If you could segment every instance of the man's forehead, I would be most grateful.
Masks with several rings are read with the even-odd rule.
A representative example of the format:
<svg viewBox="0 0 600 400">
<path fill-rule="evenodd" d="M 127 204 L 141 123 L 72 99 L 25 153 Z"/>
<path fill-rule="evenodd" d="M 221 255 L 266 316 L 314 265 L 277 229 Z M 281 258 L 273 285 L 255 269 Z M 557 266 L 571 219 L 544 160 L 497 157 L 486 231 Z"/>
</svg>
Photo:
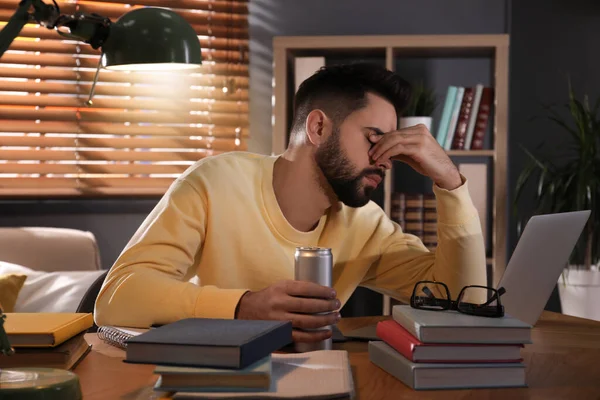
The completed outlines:
<svg viewBox="0 0 600 400">
<path fill-rule="evenodd" d="M 356 113 L 363 126 L 375 128 L 384 133 L 397 129 L 397 122 L 396 111 L 393 105 L 388 101 L 376 95 L 368 94 L 369 98 L 367 105 Z"/>
</svg>

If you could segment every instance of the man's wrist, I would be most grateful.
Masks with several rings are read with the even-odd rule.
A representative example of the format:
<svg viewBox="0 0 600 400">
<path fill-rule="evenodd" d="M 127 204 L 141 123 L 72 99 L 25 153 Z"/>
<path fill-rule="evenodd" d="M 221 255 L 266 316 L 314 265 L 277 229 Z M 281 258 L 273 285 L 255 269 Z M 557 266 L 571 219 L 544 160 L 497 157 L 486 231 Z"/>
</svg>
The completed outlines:
<svg viewBox="0 0 600 400">
<path fill-rule="evenodd" d="M 240 309 L 242 305 L 242 301 L 247 300 L 248 295 L 252 292 L 249 290 L 248 290 L 241 296 L 236 306 L 234 314 L 234 319 L 240 319 Z"/>
<path fill-rule="evenodd" d="M 462 185 L 463 181 L 458 169 L 454 168 L 441 180 L 435 182 L 437 186 L 443 189 L 451 191 L 456 189 Z"/>
</svg>

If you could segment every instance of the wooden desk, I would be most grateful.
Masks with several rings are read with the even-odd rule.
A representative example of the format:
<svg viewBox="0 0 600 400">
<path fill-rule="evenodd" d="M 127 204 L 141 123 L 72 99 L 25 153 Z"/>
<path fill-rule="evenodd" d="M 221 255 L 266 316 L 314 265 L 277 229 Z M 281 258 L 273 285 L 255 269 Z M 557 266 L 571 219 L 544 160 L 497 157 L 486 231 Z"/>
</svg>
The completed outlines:
<svg viewBox="0 0 600 400">
<path fill-rule="evenodd" d="M 545 312 L 532 332 L 533 344 L 526 346 L 522 353 L 527 367 L 527 380 L 528 388 L 488 389 L 440 391 L 413 391 L 369 361 L 366 342 L 351 342 L 336 344 L 335 348 L 348 350 L 354 377 L 357 399 L 548 399 L 600 399 L 600 322 L 592 321 L 549 312 Z M 80 379 L 85 400 L 126 399 L 138 399 L 161 398 L 151 390 L 157 378 L 152 372 L 155 366 L 122 363 L 123 351 L 100 342 L 95 334 L 88 334 L 87 338 L 94 346 L 92 352 L 74 369 Z M 341 332 L 373 324 L 386 317 L 345 318 L 338 324 Z"/>
</svg>

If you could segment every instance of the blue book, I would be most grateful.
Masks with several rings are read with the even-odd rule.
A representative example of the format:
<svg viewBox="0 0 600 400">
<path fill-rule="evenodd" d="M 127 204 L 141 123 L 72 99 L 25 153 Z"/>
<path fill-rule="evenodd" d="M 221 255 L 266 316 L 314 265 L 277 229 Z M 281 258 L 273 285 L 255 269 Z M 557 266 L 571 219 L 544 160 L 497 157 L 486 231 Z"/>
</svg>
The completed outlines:
<svg viewBox="0 0 600 400">
<path fill-rule="evenodd" d="M 438 132 L 436 138 L 439 144 L 443 147 L 445 143 L 449 124 L 453 109 L 454 103 L 456 98 L 457 86 L 449 86 L 447 92 L 443 109 L 438 128 Z"/>
<path fill-rule="evenodd" d="M 276 351 L 293 342 L 291 321 L 232 320 L 228 319 L 187 318 L 153 329 L 127 340 L 125 362 L 162 365 L 198 367 L 232 368 L 239 369 L 244 368 L 266 357 Z"/>
</svg>

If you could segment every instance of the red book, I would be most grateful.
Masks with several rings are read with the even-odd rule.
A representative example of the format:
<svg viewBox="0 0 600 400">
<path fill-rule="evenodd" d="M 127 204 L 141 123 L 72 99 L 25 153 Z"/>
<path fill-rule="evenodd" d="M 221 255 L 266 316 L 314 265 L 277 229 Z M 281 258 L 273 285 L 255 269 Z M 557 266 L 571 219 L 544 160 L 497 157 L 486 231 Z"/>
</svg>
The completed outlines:
<svg viewBox="0 0 600 400">
<path fill-rule="evenodd" d="M 414 362 L 441 363 L 506 363 L 523 361 L 520 352 L 523 344 L 458 344 L 422 343 L 399 324 L 393 320 L 387 320 L 378 323 L 376 329 L 377 336 L 409 360 Z"/>
</svg>

